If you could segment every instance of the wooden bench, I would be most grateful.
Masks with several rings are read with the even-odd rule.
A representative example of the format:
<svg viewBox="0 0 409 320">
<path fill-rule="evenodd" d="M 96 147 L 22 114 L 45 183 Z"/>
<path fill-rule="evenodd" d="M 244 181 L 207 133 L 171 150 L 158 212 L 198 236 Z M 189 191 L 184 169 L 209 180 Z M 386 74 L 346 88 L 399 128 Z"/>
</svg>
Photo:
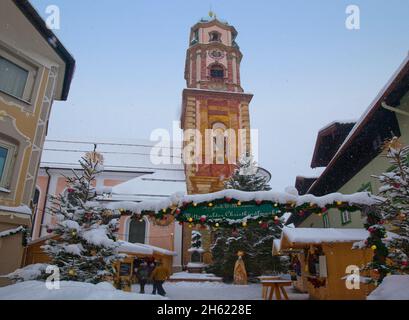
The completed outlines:
<svg viewBox="0 0 409 320">
<path fill-rule="evenodd" d="M 274 279 L 270 279 L 272 280 L 263 280 L 261 281 L 262 287 L 262 295 L 264 300 L 273 300 L 274 292 L 276 296 L 276 300 L 282 300 L 281 293 L 287 301 L 289 298 L 284 287 L 293 285 L 291 280 Z"/>
</svg>

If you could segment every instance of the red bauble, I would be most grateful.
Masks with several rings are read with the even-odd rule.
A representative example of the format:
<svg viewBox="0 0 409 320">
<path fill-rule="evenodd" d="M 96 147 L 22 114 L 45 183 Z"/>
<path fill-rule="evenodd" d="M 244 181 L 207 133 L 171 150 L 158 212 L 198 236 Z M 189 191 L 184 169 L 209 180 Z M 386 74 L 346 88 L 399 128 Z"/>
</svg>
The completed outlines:
<svg viewBox="0 0 409 320">
<path fill-rule="evenodd" d="M 304 216 L 304 211 L 300 211 L 299 214 L 300 217 Z"/>
<path fill-rule="evenodd" d="M 256 204 L 259 205 L 262 203 L 262 200 L 256 200 Z"/>
<path fill-rule="evenodd" d="M 398 183 L 394 183 L 393 186 L 395 188 L 399 188 L 402 186 Z"/>
<path fill-rule="evenodd" d="M 404 267 L 408 266 L 409 262 L 408 264 L 408 261 L 402 261 L 401 265 L 402 263 L 402 266 L 406 266 Z"/>
<path fill-rule="evenodd" d="M 325 207 L 323 208 L 322 209 L 323 214 L 324 213 L 328 211 L 329 210 Z"/>
<path fill-rule="evenodd" d="M 46 232 L 48 233 L 52 233 L 54 231 L 52 229 L 48 228 L 47 228 Z"/>
<path fill-rule="evenodd" d="M 280 222 L 278 219 L 274 221 L 274 222 L 277 226 Z"/>
<path fill-rule="evenodd" d="M 68 188 L 67 191 L 69 193 L 73 193 L 75 190 L 71 188 Z"/>
<path fill-rule="evenodd" d="M 175 211 L 176 214 L 180 214 L 181 212 L 181 211 L 178 207 Z"/>
<path fill-rule="evenodd" d="M 201 217 L 200 220 L 201 223 L 204 223 L 206 221 L 206 217 Z"/>
<path fill-rule="evenodd" d="M 230 197 L 225 197 L 225 199 L 227 202 L 231 202 L 232 198 Z"/>
</svg>

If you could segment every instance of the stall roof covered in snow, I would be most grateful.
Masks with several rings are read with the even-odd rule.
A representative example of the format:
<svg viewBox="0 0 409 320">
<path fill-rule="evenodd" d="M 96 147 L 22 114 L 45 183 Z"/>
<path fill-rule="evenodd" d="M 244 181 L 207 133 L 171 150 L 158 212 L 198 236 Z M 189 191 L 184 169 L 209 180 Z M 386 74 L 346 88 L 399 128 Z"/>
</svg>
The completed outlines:
<svg viewBox="0 0 409 320">
<path fill-rule="evenodd" d="M 343 228 L 292 228 L 284 227 L 283 230 L 282 239 L 291 243 L 296 244 L 294 243 L 308 244 L 321 243 L 344 242 L 353 242 L 363 240 L 368 238 L 369 234 L 367 230 L 362 228 L 351 229 Z"/>
<path fill-rule="evenodd" d="M 158 247 L 150 245 L 137 243 L 132 243 L 124 241 L 117 241 L 119 244 L 119 249 L 118 247 L 119 252 L 136 254 L 147 255 L 152 255 L 155 253 L 171 256 L 176 256 L 177 254 L 176 252 L 168 250 Z"/>
<path fill-rule="evenodd" d="M 283 227 L 282 234 L 280 241 L 280 249 L 300 248 L 310 244 L 331 243 L 353 243 L 352 247 L 357 249 L 363 247 L 358 245 L 369 237 L 369 232 L 363 228 L 295 228 Z M 399 236 L 388 231 L 387 238 L 383 241 L 389 241 L 394 238 Z"/>
</svg>

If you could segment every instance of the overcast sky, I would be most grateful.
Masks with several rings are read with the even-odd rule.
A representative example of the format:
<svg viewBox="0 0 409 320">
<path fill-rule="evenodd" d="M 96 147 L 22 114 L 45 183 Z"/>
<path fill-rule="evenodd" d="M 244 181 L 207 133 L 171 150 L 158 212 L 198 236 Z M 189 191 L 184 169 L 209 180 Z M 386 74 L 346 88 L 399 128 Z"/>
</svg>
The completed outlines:
<svg viewBox="0 0 409 320">
<path fill-rule="evenodd" d="M 41 15 L 46 18 L 45 7 L 56 4 L 60 9 L 62 29 L 54 31 L 78 62 L 68 101 L 54 103 L 50 122 L 48 138 L 149 139 L 150 133 L 157 128 L 172 129 L 172 122 L 180 118 L 181 96 L 184 86 L 184 65 L 190 27 L 207 14 L 211 6 L 220 18 L 235 26 L 239 33 L 237 40 L 244 56 L 241 68 L 242 85 L 245 91 L 255 94 L 250 107 L 251 127 L 259 130 L 259 160 L 261 165 L 272 173 L 272 189 L 281 190 L 294 183 L 296 175 L 313 175 L 309 167 L 318 130 L 334 120 L 358 119 L 406 56 L 409 49 L 409 0 L 367 1 L 319 0 L 306 1 L 300 0 L 265 1 L 208 0 L 31 0 Z M 350 4 L 358 5 L 361 12 L 361 29 L 352 31 L 345 28 L 346 8 Z"/>
</svg>

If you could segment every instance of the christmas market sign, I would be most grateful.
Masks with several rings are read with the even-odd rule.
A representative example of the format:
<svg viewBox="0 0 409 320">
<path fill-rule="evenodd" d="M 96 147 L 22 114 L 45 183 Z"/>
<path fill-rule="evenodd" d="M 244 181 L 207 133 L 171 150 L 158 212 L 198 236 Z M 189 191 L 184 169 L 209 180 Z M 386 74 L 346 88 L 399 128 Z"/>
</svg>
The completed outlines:
<svg viewBox="0 0 409 320">
<path fill-rule="evenodd" d="M 278 209 L 274 208 L 273 204 L 268 202 L 258 205 L 251 204 L 223 203 L 215 204 L 212 206 L 190 206 L 186 209 L 183 212 L 187 219 L 191 218 L 196 221 L 201 219 L 202 217 L 206 217 L 207 220 L 220 220 L 224 219 L 229 220 L 242 220 L 246 218 L 254 218 L 268 216 L 278 213 Z"/>
<path fill-rule="evenodd" d="M 162 223 L 172 218 L 182 224 L 187 223 L 189 227 L 199 224 L 203 226 L 220 227 L 234 227 L 237 223 L 245 227 L 251 224 L 259 224 L 264 227 L 269 223 L 279 224 L 283 222 L 279 219 L 285 213 L 290 213 L 297 216 L 305 217 L 311 214 L 323 215 L 331 209 L 335 208 L 341 211 L 352 212 L 376 203 L 380 200 L 366 192 L 362 192 L 348 195 L 334 193 L 319 197 L 307 194 L 303 195 L 286 192 L 282 193 L 269 191 L 247 192 L 230 189 L 208 194 L 186 195 L 176 193 L 169 198 L 154 202 L 150 201 L 131 204 L 127 202 L 122 208 L 122 203 L 117 203 L 110 205 L 110 209 L 118 209 L 121 214 L 130 214 L 139 219 L 144 215 L 148 215 Z"/>
</svg>

